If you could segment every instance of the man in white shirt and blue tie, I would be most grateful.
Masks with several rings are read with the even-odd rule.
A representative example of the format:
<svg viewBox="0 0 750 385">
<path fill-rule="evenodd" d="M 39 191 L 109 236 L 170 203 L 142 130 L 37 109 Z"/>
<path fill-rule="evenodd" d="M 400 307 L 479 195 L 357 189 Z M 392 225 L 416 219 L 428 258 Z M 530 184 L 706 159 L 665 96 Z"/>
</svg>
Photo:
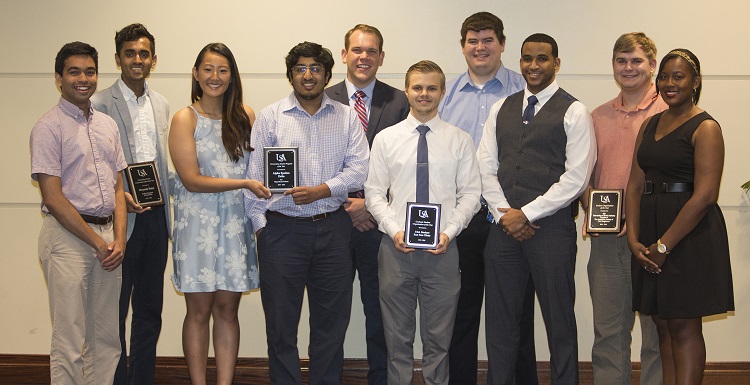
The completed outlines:
<svg viewBox="0 0 750 385">
<path fill-rule="evenodd" d="M 388 354 L 388 384 L 411 384 L 413 369 L 413 343 L 416 326 L 415 306 L 420 305 L 420 328 L 423 342 L 422 371 L 425 384 L 447 384 L 449 379 L 448 350 L 450 345 L 461 283 L 456 243 L 452 241 L 467 225 L 479 208 L 481 185 L 472 139 L 466 132 L 441 120 L 438 114 L 438 105 L 445 92 L 445 77 L 439 66 L 431 61 L 420 61 L 409 68 L 406 75 L 406 95 L 411 108 L 409 116 L 403 121 L 382 131 L 375 139 L 371 151 L 369 176 L 365 184 L 366 206 L 378 223 L 380 229 L 389 236 L 382 239 L 378 256 L 380 297 Z M 405 240 L 407 206 L 409 202 L 440 205 L 439 240 L 433 249 L 408 247 Z M 424 174 L 419 169 L 427 166 Z"/>
</svg>

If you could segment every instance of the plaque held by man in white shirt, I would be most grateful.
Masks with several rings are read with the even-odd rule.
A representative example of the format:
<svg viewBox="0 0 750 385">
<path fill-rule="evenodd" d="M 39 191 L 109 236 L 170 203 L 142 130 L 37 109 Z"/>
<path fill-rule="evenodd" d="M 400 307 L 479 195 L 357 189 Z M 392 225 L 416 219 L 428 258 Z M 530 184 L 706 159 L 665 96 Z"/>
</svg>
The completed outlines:
<svg viewBox="0 0 750 385">
<path fill-rule="evenodd" d="M 159 177 L 154 160 L 153 161 L 130 164 L 126 167 L 125 172 L 130 193 L 137 204 L 143 207 L 147 207 L 163 205 L 164 201 L 159 181 Z"/>
<path fill-rule="evenodd" d="M 439 242 L 440 226 L 441 208 L 441 204 L 436 204 L 408 202 L 407 207 L 405 230 L 405 242 L 407 247 L 421 249 L 435 249 Z"/>
</svg>

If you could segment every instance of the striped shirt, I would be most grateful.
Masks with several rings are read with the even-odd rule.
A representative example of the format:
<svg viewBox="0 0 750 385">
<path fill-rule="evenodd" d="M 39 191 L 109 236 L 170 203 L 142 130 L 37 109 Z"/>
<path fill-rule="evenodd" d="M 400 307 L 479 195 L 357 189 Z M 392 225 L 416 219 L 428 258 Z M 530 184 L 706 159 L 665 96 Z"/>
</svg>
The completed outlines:
<svg viewBox="0 0 750 385">
<path fill-rule="evenodd" d="M 107 115 L 93 109 L 89 104 L 89 119 L 84 115 L 81 109 L 61 97 L 58 104 L 41 117 L 32 130 L 30 138 L 31 158 L 31 177 L 37 181 L 40 173 L 62 178 L 62 193 L 79 213 L 96 216 L 107 216 L 113 213 L 115 206 L 115 185 L 117 178 L 117 173 L 127 166 L 122 150 L 119 132 L 115 122 Z M 42 210 L 48 214 L 47 208 L 42 205 Z"/>
<path fill-rule="evenodd" d="M 293 94 L 263 109 L 253 127 L 251 145 L 254 149 L 250 156 L 246 174 L 249 179 L 264 181 L 264 147 L 298 147 L 299 186 L 317 186 L 325 182 L 331 192 L 331 196 L 308 204 L 296 205 L 291 197 L 276 193 L 269 200 L 257 198 L 250 190 L 245 190 L 245 210 L 256 231 L 264 227 L 266 223 L 265 212 L 270 210 L 296 217 L 306 217 L 337 210 L 347 199 L 347 193 L 362 190 L 367 175 L 369 156 L 368 144 L 355 111 L 350 107 L 334 101 L 324 94 L 320 109 L 312 116 L 305 111 Z"/>
</svg>

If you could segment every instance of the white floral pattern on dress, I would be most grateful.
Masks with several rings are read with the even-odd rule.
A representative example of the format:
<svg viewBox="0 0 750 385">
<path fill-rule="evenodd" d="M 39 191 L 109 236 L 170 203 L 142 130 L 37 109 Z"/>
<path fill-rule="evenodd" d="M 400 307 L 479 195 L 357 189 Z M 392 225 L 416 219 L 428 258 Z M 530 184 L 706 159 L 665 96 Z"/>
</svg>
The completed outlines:
<svg viewBox="0 0 750 385">
<path fill-rule="evenodd" d="M 251 224 L 245 217 L 242 189 L 218 193 L 192 193 L 187 190 L 177 176 L 175 183 L 175 212 L 173 242 L 173 251 L 174 273 L 171 278 L 177 291 L 184 292 L 210 292 L 221 290 L 244 292 L 258 287 L 259 283 L 254 232 Z M 248 153 L 237 162 L 232 162 L 225 151 L 221 137 L 221 121 L 212 120 L 199 116 L 194 136 L 195 137 L 199 168 L 202 175 L 225 178 L 244 179 Z"/>
</svg>

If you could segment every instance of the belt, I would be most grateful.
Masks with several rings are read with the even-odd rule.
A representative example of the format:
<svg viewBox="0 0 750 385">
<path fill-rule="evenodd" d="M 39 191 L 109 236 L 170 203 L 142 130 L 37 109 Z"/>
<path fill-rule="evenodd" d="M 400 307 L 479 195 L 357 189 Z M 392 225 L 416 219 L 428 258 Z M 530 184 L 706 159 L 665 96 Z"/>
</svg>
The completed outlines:
<svg viewBox="0 0 750 385">
<path fill-rule="evenodd" d="M 660 193 L 692 192 L 694 187 L 694 183 L 678 182 L 673 183 L 661 182 L 645 181 L 643 194 L 646 195 Z"/>
<path fill-rule="evenodd" d="M 113 215 L 106 216 L 102 217 L 88 215 L 79 213 L 79 214 L 84 221 L 91 224 L 101 225 L 105 225 L 111 223 L 113 220 Z"/>
<path fill-rule="evenodd" d="M 330 212 L 320 214 L 312 215 L 314 216 L 303 217 L 289 216 L 279 212 L 270 210 L 266 212 L 271 215 L 288 219 L 303 221 L 310 221 L 314 222 L 328 218 L 340 211 L 343 210 L 343 206 L 337 209 L 337 210 Z"/>
</svg>

